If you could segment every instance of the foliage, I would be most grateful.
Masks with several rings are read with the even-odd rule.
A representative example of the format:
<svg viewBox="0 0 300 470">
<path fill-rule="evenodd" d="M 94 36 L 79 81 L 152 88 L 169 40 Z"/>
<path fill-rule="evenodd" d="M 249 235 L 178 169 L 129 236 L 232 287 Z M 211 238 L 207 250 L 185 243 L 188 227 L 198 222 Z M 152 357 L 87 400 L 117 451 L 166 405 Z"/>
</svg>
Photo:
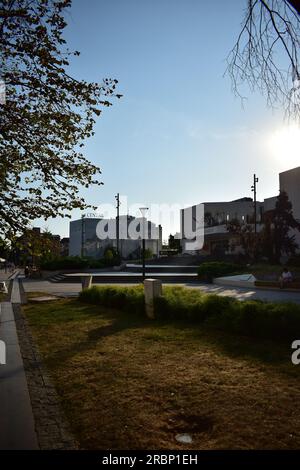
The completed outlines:
<svg viewBox="0 0 300 470">
<path fill-rule="evenodd" d="M 105 252 L 104 258 L 106 259 L 104 260 L 111 261 L 114 257 L 114 255 L 112 250 L 111 249 L 107 249 Z"/>
<path fill-rule="evenodd" d="M 300 267 L 300 254 L 295 254 L 293 255 L 289 258 L 288 263 L 289 266 Z"/>
<path fill-rule="evenodd" d="M 251 224 L 243 224 L 239 222 L 241 221 L 236 220 L 232 220 L 227 226 L 227 230 L 232 234 L 237 235 L 239 244 L 243 249 L 246 256 L 252 259 L 256 257 L 257 252 L 257 248 L 259 244 L 258 241 L 258 234 L 255 235 Z"/>
<path fill-rule="evenodd" d="M 58 236 L 54 236 L 50 231 L 46 229 L 42 232 L 38 229 L 28 229 L 14 242 L 14 248 L 18 258 L 21 263 L 27 263 L 30 257 L 32 264 L 39 265 L 41 261 L 52 260 L 54 257 L 59 256 L 60 250 L 60 239 Z"/>
<path fill-rule="evenodd" d="M 109 286 L 94 286 L 89 289 L 83 290 L 79 295 L 79 300 L 83 302 L 114 308 L 117 308 L 129 313 L 144 313 L 144 296 L 143 285 L 131 287 Z"/>
<path fill-rule="evenodd" d="M 46 220 L 51 217 L 65 216 L 65 212 L 76 208 L 83 209 L 88 207 L 79 193 L 81 186 L 88 187 L 93 184 L 101 184 L 98 177 L 100 169 L 88 161 L 81 151 L 85 140 L 93 134 L 95 119 L 101 112 L 101 107 L 111 105 L 108 97 L 119 96 L 115 94 L 117 80 L 107 78 L 101 83 L 91 83 L 71 77 L 66 70 L 69 65 L 69 57 L 79 55 L 79 51 L 71 52 L 63 47 L 66 41 L 61 37 L 66 24 L 66 10 L 71 4 L 71 0 L 20 0 L 16 1 L 2 0 L 0 9 L 1 77 L 6 86 L 6 103 L 0 106 L 0 233 L 10 236 L 24 230 L 32 219 L 42 217 Z"/>
<path fill-rule="evenodd" d="M 177 250 L 177 253 L 181 253 L 182 252 L 181 241 L 179 238 L 175 238 L 175 236 L 171 234 L 169 236 L 168 244 L 168 248 L 172 250 Z"/>
<path fill-rule="evenodd" d="M 215 261 L 205 262 L 200 265 L 198 269 L 198 275 L 201 280 L 205 281 L 212 282 L 213 278 L 227 275 L 232 274 L 238 271 L 241 271 L 241 267 L 237 265 L 232 263 Z"/>
<path fill-rule="evenodd" d="M 282 190 L 277 198 L 275 209 L 267 214 L 265 214 L 265 224 L 261 235 L 262 237 L 262 245 L 265 251 L 265 253 L 271 262 L 279 262 L 282 255 L 286 255 L 290 256 L 294 255 L 298 244 L 295 241 L 295 235 L 291 235 L 290 230 L 295 229 L 300 230 L 300 224 L 294 219 L 291 202 L 289 201 L 287 193 Z"/>
<path fill-rule="evenodd" d="M 288 117 L 300 120 L 300 20 L 300 6 L 298 0 L 248 0 L 244 21 L 236 43 L 229 56 L 227 72 L 231 78 L 233 91 L 243 99 L 241 88 L 243 83 L 247 83 L 252 91 L 257 89 L 266 96 L 268 105 L 276 107 L 280 106 L 284 108 Z"/>
<path fill-rule="evenodd" d="M 152 250 L 148 248 L 146 249 L 145 250 L 145 259 L 151 259 L 153 256 Z"/>
<path fill-rule="evenodd" d="M 163 295 L 155 299 L 155 314 L 157 319 L 169 321 L 180 320 L 203 324 L 209 327 L 232 333 L 258 338 L 289 341 L 295 339 L 295 331 L 300 331 L 300 306 L 292 303 L 276 303 L 256 301 L 240 301 L 232 298 L 204 293 L 197 289 L 190 289 L 178 286 L 164 286 Z M 133 287 L 105 286 L 94 286 L 81 292 L 79 296 L 79 301 L 97 305 L 116 308 L 128 313 L 144 314 L 144 300 L 143 285 Z"/>
<path fill-rule="evenodd" d="M 289 235 L 290 229 L 296 229 L 300 230 L 300 224 L 295 220 L 293 216 L 292 205 L 288 198 L 287 192 L 281 191 L 277 198 L 275 210 L 273 216 L 272 222 L 274 227 L 273 232 L 274 254 L 277 261 L 280 259 L 281 254 L 294 254 L 297 247 L 295 240 L 295 235 Z"/>
<path fill-rule="evenodd" d="M 102 268 L 115 266 L 119 264 L 119 258 L 111 252 L 112 257 L 109 255 L 101 259 L 96 260 L 92 258 L 76 256 L 64 256 L 66 257 L 57 256 L 50 259 L 45 258 L 41 260 L 41 268 L 45 270 L 58 270 L 81 269 L 89 268 L 94 269 L 102 269 Z"/>
<path fill-rule="evenodd" d="M 81 269 L 89 267 L 89 260 L 85 258 L 82 258 L 78 256 L 69 256 L 65 257 L 58 257 L 54 258 L 51 260 L 45 260 L 41 262 L 41 268 L 45 270 L 49 270 L 72 269 Z"/>
</svg>

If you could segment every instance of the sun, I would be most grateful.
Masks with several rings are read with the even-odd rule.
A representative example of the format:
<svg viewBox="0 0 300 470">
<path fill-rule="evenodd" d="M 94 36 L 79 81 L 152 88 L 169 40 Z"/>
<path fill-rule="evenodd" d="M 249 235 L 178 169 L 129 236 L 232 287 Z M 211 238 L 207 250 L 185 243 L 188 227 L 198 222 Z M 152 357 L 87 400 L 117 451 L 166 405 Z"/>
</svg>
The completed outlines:
<svg viewBox="0 0 300 470">
<path fill-rule="evenodd" d="M 300 166 L 300 127 L 294 124 L 295 125 L 286 126 L 279 129 L 274 132 L 269 136 L 268 143 L 269 150 L 273 158 L 275 158 L 279 162 L 288 168 Z"/>
</svg>

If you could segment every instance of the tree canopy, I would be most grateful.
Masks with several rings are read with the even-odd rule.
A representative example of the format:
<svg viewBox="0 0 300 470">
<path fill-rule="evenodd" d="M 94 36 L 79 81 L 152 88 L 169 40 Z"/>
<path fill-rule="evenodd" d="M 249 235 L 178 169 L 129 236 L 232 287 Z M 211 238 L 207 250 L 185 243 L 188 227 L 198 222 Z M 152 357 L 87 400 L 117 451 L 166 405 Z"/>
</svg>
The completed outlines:
<svg viewBox="0 0 300 470">
<path fill-rule="evenodd" d="M 252 91 L 258 89 L 266 96 L 267 102 L 270 106 L 284 108 L 287 118 L 300 122 L 300 0 L 248 0 L 243 23 L 235 45 L 229 55 L 227 71 L 231 78 L 233 91 L 243 99 L 242 84 L 246 82 Z"/>
<path fill-rule="evenodd" d="M 100 115 L 102 107 L 111 106 L 111 98 L 122 96 L 116 93 L 117 80 L 108 78 L 96 83 L 92 83 L 72 77 L 68 72 L 70 56 L 80 55 L 78 51 L 71 52 L 66 47 L 62 34 L 66 24 L 64 17 L 65 11 L 71 4 L 71 0 L 0 0 L 0 33 L 1 53 L 0 64 L 1 76 L 6 88 L 6 101 L 0 104 L 0 234 L 10 236 L 24 230 L 33 219 L 41 217 L 45 219 L 58 216 L 65 216 L 67 211 L 77 208 L 84 209 L 87 205 L 79 193 L 80 187 L 101 184 L 99 179 L 100 169 L 88 161 L 82 152 L 85 139 L 92 136 L 96 117 Z"/>
</svg>

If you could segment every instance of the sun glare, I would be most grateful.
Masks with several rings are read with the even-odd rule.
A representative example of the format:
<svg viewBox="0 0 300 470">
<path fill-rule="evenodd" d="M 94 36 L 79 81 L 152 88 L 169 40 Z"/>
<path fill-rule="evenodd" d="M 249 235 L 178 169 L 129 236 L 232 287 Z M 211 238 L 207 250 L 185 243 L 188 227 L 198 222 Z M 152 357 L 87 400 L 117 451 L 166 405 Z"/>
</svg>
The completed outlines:
<svg viewBox="0 0 300 470">
<path fill-rule="evenodd" d="M 279 162 L 285 166 L 290 168 L 300 166 L 300 127 L 296 125 L 292 125 L 279 129 L 270 135 L 269 140 L 269 149 L 273 158 L 276 158 Z"/>
</svg>

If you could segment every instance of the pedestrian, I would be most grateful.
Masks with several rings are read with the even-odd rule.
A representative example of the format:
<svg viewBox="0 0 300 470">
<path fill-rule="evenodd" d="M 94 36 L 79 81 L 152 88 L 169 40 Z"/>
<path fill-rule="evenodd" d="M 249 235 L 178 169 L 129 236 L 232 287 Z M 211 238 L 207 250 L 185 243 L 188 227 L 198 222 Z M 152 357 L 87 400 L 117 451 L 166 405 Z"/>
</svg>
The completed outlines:
<svg viewBox="0 0 300 470">
<path fill-rule="evenodd" d="M 290 284 L 293 280 L 293 278 L 292 274 L 286 266 L 283 270 L 281 275 L 279 279 L 280 283 L 280 288 L 283 288 Z"/>
</svg>

